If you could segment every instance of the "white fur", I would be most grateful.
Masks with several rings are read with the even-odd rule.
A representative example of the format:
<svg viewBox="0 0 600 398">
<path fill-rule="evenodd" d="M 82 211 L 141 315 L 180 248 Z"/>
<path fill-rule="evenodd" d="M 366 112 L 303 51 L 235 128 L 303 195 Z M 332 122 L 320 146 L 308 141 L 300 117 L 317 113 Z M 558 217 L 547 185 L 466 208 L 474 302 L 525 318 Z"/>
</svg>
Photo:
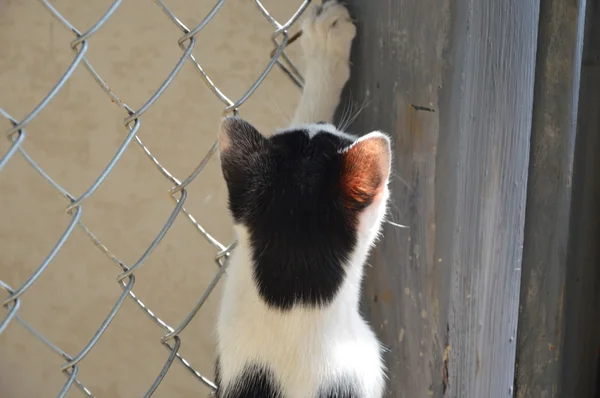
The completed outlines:
<svg viewBox="0 0 600 398">
<path fill-rule="evenodd" d="M 217 328 L 221 370 L 222 386 L 227 386 L 243 369 L 248 360 L 266 364 L 273 370 L 286 398 L 317 398 L 318 389 L 328 381 L 335 381 L 345 375 L 354 375 L 360 382 L 361 398 L 382 398 L 384 387 L 384 370 L 381 358 L 381 347 L 373 332 L 359 313 L 359 301 L 363 269 L 370 247 L 378 235 L 385 214 L 388 194 L 387 181 L 383 193 L 360 215 L 357 247 L 346 265 L 347 275 L 339 292 L 330 304 L 321 308 L 296 307 L 284 312 L 268 307 L 260 297 L 253 279 L 250 246 L 247 230 L 241 225 L 235 226 L 239 243 L 231 257 L 224 283 L 224 288 Z M 291 127 L 302 126 L 312 132 L 311 138 L 317 131 L 345 135 L 332 126 L 307 124 L 319 121 L 331 122 L 340 98 L 341 91 L 349 76 L 348 62 L 351 42 L 356 32 L 345 8 L 330 0 L 319 15 L 314 10 L 303 25 L 302 45 L 307 60 L 305 89 Z"/>
<path fill-rule="evenodd" d="M 331 124 L 322 124 L 309 123 L 305 124 L 298 124 L 284 129 L 276 130 L 273 134 L 281 134 L 290 133 L 299 130 L 307 131 L 311 139 L 319 133 L 327 133 L 339 136 L 354 141 L 358 139 L 358 137 L 354 135 L 341 131 L 337 130 L 335 126 Z"/>
<path fill-rule="evenodd" d="M 341 93 L 350 75 L 350 67 L 349 63 L 351 44 L 356 34 L 356 29 L 346 8 L 334 1 L 329 1 L 322 6 L 321 13 L 317 15 L 319 7 L 313 7 L 310 11 L 310 15 L 305 20 L 302 27 L 301 45 L 304 53 L 305 64 L 305 77 L 304 92 L 291 123 L 292 127 L 303 124 L 321 122 L 331 122 L 340 100 Z"/>
</svg>

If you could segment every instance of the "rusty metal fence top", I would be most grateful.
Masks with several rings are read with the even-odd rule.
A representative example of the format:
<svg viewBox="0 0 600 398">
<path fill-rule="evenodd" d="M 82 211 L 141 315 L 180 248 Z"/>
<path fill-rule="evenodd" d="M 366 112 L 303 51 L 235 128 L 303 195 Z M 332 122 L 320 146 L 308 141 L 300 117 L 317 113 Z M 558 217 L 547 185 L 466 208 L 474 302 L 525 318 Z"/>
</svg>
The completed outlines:
<svg viewBox="0 0 600 398">
<path fill-rule="evenodd" d="M 229 251 L 235 244 L 223 245 L 202 227 L 184 206 L 187 195 L 186 187 L 200 173 L 217 150 L 217 139 L 197 167 L 184 180 L 179 180 L 169 172 L 144 144 L 137 134 L 141 128 L 143 116 L 153 105 L 177 76 L 186 61 L 193 65 L 207 86 L 224 105 L 223 114 L 237 114 L 241 106 L 255 91 L 276 64 L 301 88 L 303 82 L 302 77 L 284 51 L 285 47 L 298 36 L 288 36 L 288 30 L 298 19 L 311 1 L 305 0 L 287 22 L 281 23 L 274 18 L 259 0 L 254 0 L 257 12 L 261 13 L 273 27 L 271 38 L 274 48 L 270 58 L 265 54 L 267 64 L 262 72 L 250 87 L 237 99 L 231 99 L 216 86 L 192 52 L 203 29 L 221 9 L 226 0 L 219 0 L 205 17 L 191 28 L 184 25 L 162 0 L 155 0 L 155 4 L 164 12 L 166 20 L 178 27 L 182 33 L 176 44 L 181 48 L 181 57 L 176 61 L 172 70 L 146 102 L 137 109 L 132 109 L 115 94 L 86 57 L 86 53 L 93 44 L 93 37 L 113 15 L 123 1 L 115 0 L 102 16 L 87 31 L 82 31 L 67 19 L 48 0 L 38 0 L 47 9 L 49 16 L 73 33 L 74 39 L 69 43 L 74 55 L 71 63 L 53 87 L 34 109 L 19 120 L 0 107 L 0 117 L 7 119 L 12 126 L 5 133 L 10 142 L 10 148 L 0 156 L 0 171 L 16 155 L 21 157 L 66 199 L 66 213 L 70 218 L 69 224 L 43 261 L 21 286 L 11 286 L 0 278 L 0 298 L 4 311 L 0 312 L 0 335 L 11 322 L 18 322 L 64 361 L 58 370 L 62 371 L 67 379 L 57 396 L 64 397 L 74 387 L 86 396 L 93 397 L 93 393 L 78 377 L 79 362 L 91 351 L 107 329 L 125 301 L 132 300 L 165 333 L 160 341 L 170 353 L 160 372 L 152 382 L 144 396 L 149 397 L 154 393 L 174 362 L 180 363 L 199 381 L 214 390 L 215 386 L 206 376 L 199 373 L 180 353 L 181 341 L 180 335 L 202 306 L 217 284 L 225 269 Z M 27 127 L 47 106 L 70 78 L 77 68 L 84 68 L 94 79 L 110 100 L 123 110 L 123 122 L 126 134 L 112 158 L 90 186 L 81 195 L 76 196 L 60 185 L 23 149 L 22 144 L 27 138 Z M 122 289 L 120 296 L 89 342 L 77 353 L 67 353 L 35 329 L 20 316 L 21 299 L 44 272 L 76 228 L 80 228 L 89 238 L 91 242 L 117 266 L 120 273 L 116 280 Z M 172 185 L 169 192 L 174 204 L 172 212 L 152 242 L 133 264 L 127 264 L 112 254 L 81 219 L 86 200 L 91 197 L 107 178 L 132 142 L 139 147 L 156 168 Z M 171 326 L 162 320 L 136 296 L 133 290 L 136 280 L 135 272 L 146 260 L 168 232 L 175 219 L 181 215 L 189 220 L 197 230 L 215 249 L 216 274 L 191 310 L 177 326 Z M 147 7 L 154 6 L 149 1 Z"/>
</svg>

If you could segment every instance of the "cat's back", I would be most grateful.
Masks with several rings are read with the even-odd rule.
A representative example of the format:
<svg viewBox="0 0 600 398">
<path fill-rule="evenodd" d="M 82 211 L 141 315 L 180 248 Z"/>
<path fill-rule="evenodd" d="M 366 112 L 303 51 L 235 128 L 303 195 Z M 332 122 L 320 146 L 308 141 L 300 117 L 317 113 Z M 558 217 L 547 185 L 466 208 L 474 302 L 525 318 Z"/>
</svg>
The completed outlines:
<svg viewBox="0 0 600 398">
<path fill-rule="evenodd" d="M 258 294 L 251 281 L 250 268 L 238 262 L 244 258 L 244 247 L 239 247 L 231 263 L 231 270 L 226 277 L 218 327 L 218 352 L 219 360 L 217 372 L 220 386 L 231 394 L 220 395 L 224 398 L 258 397 L 265 398 L 322 398 L 332 397 L 347 398 L 380 398 L 383 385 L 382 366 L 380 356 L 380 346 L 373 333 L 355 309 L 350 297 L 340 295 L 325 308 L 307 308 L 297 307 L 284 311 L 268 307 Z"/>
</svg>

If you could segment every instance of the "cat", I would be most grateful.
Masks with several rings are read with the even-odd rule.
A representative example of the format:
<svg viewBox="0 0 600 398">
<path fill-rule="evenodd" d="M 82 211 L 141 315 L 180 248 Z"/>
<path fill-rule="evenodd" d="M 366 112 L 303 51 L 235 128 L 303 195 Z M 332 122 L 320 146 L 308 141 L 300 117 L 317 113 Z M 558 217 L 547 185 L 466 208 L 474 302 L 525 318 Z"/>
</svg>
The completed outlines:
<svg viewBox="0 0 600 398">
<path fill-rule="evenodd" d="M 388 184 L 391 166 L 390 139 L 377 130 L 359 138 L 336 129 L 332 122 L 342 91 L 350 75 L 349 55 L 356 29 L 346 8 L 334 0 L 312 8 L 302 26 L 301 45 L 306 62 L 305 83 L 302 96 L 290 126 L 267 137 L 245 120 L 229 116 L 222 121 L 218 140 L 222 172 L 227 186 L 229 208 L 239 243 L 232 253 L 225 278 L 217 324 L 217 360 L 215 366 L 216 397 L 224 398 L 381 398 L 384 392 L 385 376 L 381 345 L 359 311 L 363 267 L 370 249 L 380 232 L 389 197 Z"/>
</svg>

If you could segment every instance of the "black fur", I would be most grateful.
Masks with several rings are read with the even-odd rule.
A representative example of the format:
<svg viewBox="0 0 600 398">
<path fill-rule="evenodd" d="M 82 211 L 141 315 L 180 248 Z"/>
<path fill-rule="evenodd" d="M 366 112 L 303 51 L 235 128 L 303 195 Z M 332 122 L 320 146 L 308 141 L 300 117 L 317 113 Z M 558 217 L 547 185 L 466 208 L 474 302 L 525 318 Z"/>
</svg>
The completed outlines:
<svg viewBox="0 0 600 398">
<path fill-rule="evenodd" d="M 243 373 L 226 390 L 221 386 L 220 365 L 220 361 L 218 356 L 215 362 L 215 383 L 218 388 L 212 396 L 216 398 L 283 398 L 283 393 L 275 380 L 273 372 L 264 366 L 256 365 L 247 365 Z M 361 398 L 358 387 L 348 378 L 346 378 L 334 384 L 324 386 L 319 393 L 318 398 Z"/>
<path fill-rule="evenodd" d="M 280 386 L 278 386 L 272 371 L 264 366 L 254 364 L 252 365 L 247 365 L 243 372 L 224 390 L 220 385 L 220 379 L 216 381 L 219 388 L 214 395 L 218 398 L 283 398 Z M 217 367 L 216 374 L 219 375 L 218 362 Z"/>
<path fill-rule="evenodd" d="M 362 398 L 365 394 L 360 394 L 356 384 L 351 381 L 349 377 L 346 377 L 342 380 L 341 380 L 334 384 L 328 385 L 321 389 L 319 393 L 318 398 Z"/>
<path fill-rule="evenodd" d="M 357 206 L 342 190 L 342 175 L 345 169 L 344 156 L 338 152 L 352 144 L 351 140 L 326 133 L 318 133 L 311 139 L 306 131 L 291 131 L 265 138 L 249 124 L 239 119 L 228 120 L 227 128 L 230 145 L 221 155 L 223 173 L 228 186 L 230 210 L 236 223 L 245 225 L 249 229 L 254 263 L 254 277 L 263 300 L 271 306 L 283 310 L 290 310 L 293 305 L 316 306 L 326 304 L 334 298 L 345 277 L 344 264 L 355 247 L 357 219 L 360 211 L 371 203 L 365 202 Z"/>
</svg>

